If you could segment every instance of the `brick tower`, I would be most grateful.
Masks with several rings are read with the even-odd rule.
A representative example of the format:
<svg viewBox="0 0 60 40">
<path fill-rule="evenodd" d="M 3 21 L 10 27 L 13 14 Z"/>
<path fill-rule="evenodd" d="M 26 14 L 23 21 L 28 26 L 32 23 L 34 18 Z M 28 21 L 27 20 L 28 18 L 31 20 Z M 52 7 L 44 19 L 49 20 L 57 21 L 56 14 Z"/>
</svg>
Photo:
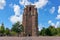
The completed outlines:
<svg viewBox="0 0 60 40">
<path fill-rule="evenodd" d="M 22 36 L 26 35 L 24 36 L 37 36 L 38 34 L 38 17 L 37 8 L 35 8 L 35 5 L 26 5 L 26 7 L 24 9 L 23 17 L 23 21 L 24 33 L 23 31 L 24 35 Z"/>
</svg>

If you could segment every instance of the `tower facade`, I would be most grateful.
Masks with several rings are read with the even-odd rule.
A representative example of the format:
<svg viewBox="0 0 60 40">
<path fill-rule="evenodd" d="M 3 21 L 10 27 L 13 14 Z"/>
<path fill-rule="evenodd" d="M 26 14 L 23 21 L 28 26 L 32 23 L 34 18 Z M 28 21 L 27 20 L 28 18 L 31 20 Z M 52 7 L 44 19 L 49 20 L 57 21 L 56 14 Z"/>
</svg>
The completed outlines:
<svg viewBox="0 0 60 40">
<path fill-rule="evenodd" d="M 23 19 L 23 23 L 22 21 L 24 29 L 23 35 L 24 33 L 23 37 L 24 35 L 27 36 L 37 36 L 38 34 L 38 17 L 37 8 L 35 8 L 35 5 L 26 5 L 25 9 L 24 7 Z"/>
</svg>

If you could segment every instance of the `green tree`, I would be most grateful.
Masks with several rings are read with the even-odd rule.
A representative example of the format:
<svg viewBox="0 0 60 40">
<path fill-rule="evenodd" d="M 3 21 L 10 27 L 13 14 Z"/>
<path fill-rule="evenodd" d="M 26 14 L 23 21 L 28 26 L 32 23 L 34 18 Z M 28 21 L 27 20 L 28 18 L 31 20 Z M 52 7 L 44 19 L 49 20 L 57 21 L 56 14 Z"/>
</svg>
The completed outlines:
<svg viewBox="0 0 60 40">
<path fill-rule="evenodd" d="M 49 26 L 46 30 L 46 35 L 51 36 L 55 36 L 57 33 L 57 31 L 55 27 L 53 26 Z"/>
<path fill-rule="evenodd" d="M 4 36 L 5 32 L 4 24 L 2 23 L 1 27 L 0 28 L 0 32 L 1 36 Z"/>
<path fill-rule="evenodd" d="M 57 36 L 60 36 L 60 27 L 58 27 L 57 29 L 56 27 L 57 33 L 56 37 Z"/>
<path fill-rule="evenodd" d="M 45 36 L 46 35 L 44 26 L 40 33 L 40 35 Z"/>
<path fill-rule="evenodd" d="M 15 31 L 11 31 L 10 34 L 12 36 L 17 36 L 17 33 Z"/>
<path fill-rule="evenodd" d="M 10 34 L 10 32 L 9 28 L 6 28 L 5 33 L 8 37 Z"/>
<path fill-rule="evenodd" d="M 46 36 L 51 36 L 51 32 L 48 27 L 47 29 L 46 27 L 45 34 L 46 32 Z"/>
<path fill-rule="evenodd" d="M 19 34 L 23 31 L 23 27 L 21 23 L 20 25 L 20 22 L 18 22 L 14 24 L 11 30 L 16 32 L 16 34 L 17 32 L 19 37 Z"/>
<path fill-rule="evenodd" d="M 46 36 L 60 36 L 60 27 L 56 28 L 55 27 L 50 25 L 48 28 L 43 28 L 40 32 L 39 30 L 39 35 Z"/>
</svg>

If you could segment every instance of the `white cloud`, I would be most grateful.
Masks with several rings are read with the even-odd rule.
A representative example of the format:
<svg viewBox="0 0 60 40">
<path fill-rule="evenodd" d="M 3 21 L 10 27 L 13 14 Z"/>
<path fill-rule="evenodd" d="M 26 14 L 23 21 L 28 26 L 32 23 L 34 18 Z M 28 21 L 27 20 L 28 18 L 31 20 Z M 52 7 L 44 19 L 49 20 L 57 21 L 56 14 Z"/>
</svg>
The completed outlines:
<svg viewBox="0 0 60 40">
<path fill-rule="evenodd" d="M 17 16 L 15 15 L 14 15 L 10 17 L 10 21 L 13 23 L 16 23 L 18 20 L 21 24 L 22 22 L 22 15 Z"/>
<path fill-rule="evenodd" d="M 58 14 L 56 18 L 57 19 L 59 20 L 60 18 L 60 6 L 58 6 Z"/>
<path fill-rule="evenodd" d="M 38 28 L 40 32 L 41 30 L 44 26 L 45 25 L 40 24 L 39 23 Z"/>
<path fill-rule="evenodd" d="M 49 19 L 48 24 L 52 23 L 51 19 L 50 21 Z"/>
<path fill-rule="evenodd" d="M 16 3 L 13 7 L 14 9 L 15 15 L 20 15 L 20 9 L 19 5 L 16 5 Z"/>
<path fill-rule="evenodd" d="M 60 15 L 57 15 L 56 19 L 60 19 Z"/>
<path fill-rule="evenodd" d="M 31 5 L 29 4 L 34 5 L 36 5 L 36 8 L 41 8 L 45 6 L 48 2 L 48 0 L 37 0 L 39 1 L 34 3 L 27 1 L 29 0 L 20 0 L 19 2 L 20 4 L 25 6 L 26 5 Z"/>
<path fill-rule="evenodd" d="M 55 24 L 53 23 L 50 24 L 53 26 L 55 26 Z"/>
<path fill-rule="evenodd" d="M 26 6 L 24 5 L 29 5 L 31 3 L 27 0 L 20 0 L 19 2 L 20 4 Z"/>
<path fill-rule="evenodd" d="M 6 1 L 4 0 L 0 0 L 0 9 L 4 9 L 5 5 L 6 5 Z"/>
<path fill-rule="evenodd" d="M 52 14 L 55 12 L 55 7 L 52 7 L 49 12 Z"/>
<path fill-rule="evenodd" d="M 19 13 L 21 13 L 21 9 L 20 9 L 19 5 L 14 4 L 13 8 L 14 10 L 15 15 L 14 15 L 10 17 L 10 21 L 13 23 L 16 23 L 18 20 L 21 24 L 22 22 L 22 14 Z"/>
<path fill-rule="evenodd" d="M 56 22 L 55 28 L 59 27 L 60 23 L 60 22 Z"/>
<path fill-rule="evenodd" d="M 49 24 L 55 27 L 55 28 L 59 27 L 60 23 L 60 22 L 56 21 L 58 22 L 54 23 L 50 20 L 49 19 L 48 24 Z"/>
<path fill-rule="evenodd" d="M 50 20 L 49 19 L 48 24 L 49 24 L 53 26 L 55 26 L 55 24 Z"/>
<path fill-rule="evenodd" d="M 36 5 L 36 8 L 41 8 L 45 6 L 48 2 L 48 0 L 39 0 L 37 3 L 36 1 L 34 5 Z"/>
<path fill-rule="evenodd" d="M 60 15 L 60 6 L 58 6 L 58 12 Z"/>
</svg>

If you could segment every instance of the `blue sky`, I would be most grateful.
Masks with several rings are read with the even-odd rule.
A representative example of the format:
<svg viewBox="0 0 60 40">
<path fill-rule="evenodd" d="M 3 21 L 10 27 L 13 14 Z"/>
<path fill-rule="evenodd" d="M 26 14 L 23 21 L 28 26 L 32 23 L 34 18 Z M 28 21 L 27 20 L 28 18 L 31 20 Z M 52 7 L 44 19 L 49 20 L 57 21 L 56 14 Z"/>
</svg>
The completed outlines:
<svg viewBox="0 0 60 40">
<path fill-rule="evenodd" d="M 23 10 L 25 6 L 25 5 L 29 5 L 29 4 L 33 5 L 37 5 L 35 7 L 37 8 L 38 16 L 38 26 L 40 31 L 42 28 L 43 27 L 47 28 L 49 25 L 55 26 L 57 28 L 59 26 L 60 22 L 60 0 L 0 0 L 0 26 L 2 22 L 4 23 L 5 27 L 11 28 L 12 26 L 12 24 L 17 23 L 15 22 L 20 21 L 22 24 L 22 17 L 23 19 L 22 15 L 24 10 Z"/>
</svg>

